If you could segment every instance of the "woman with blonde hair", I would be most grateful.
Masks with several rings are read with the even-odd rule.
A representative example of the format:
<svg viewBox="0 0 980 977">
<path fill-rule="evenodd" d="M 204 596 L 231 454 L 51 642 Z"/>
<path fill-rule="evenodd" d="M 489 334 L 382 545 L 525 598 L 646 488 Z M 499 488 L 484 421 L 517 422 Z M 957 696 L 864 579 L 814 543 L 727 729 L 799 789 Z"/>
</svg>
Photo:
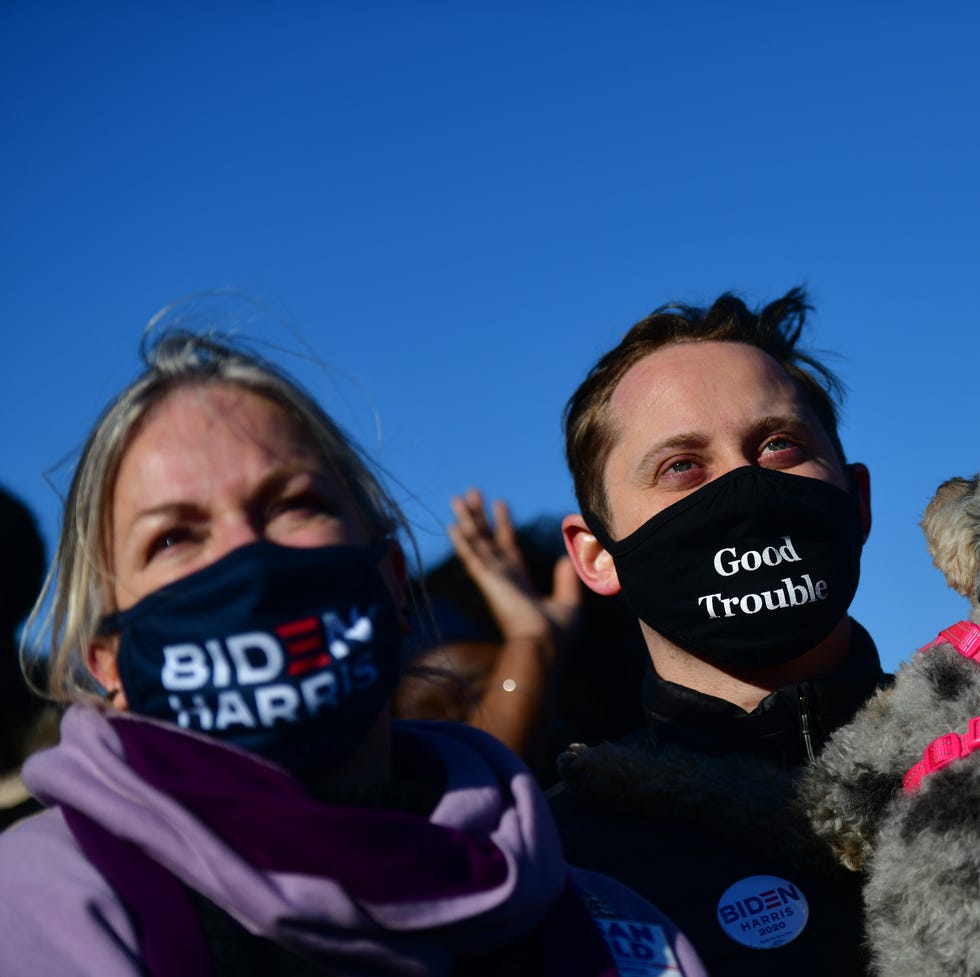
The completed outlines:
<svg viewBox="0 0 980 977">
<path fill-rule="evenodd" d="M 687 941 L 658 910 L 610 879 L 566 867 L 544 799 L 520 761 L 482 731 L 447 723 L 392 723 L 387 704 L 399 676 L 405 605 L 404 519 L 361 455 L 314 399 L 276 367 L 225 340 L 178 331 L 166 333 L 145 351 L 147 369 L 113 401 L 92 430 L 74 475 L 49 583 L 50 693 L 67 706 L 59 745 L 32 757 L 24 771 L 25 784 L 49 808 L 0 835 L 0 974 L 184 977 L 261 974 L 418 975 L 704 973 Z"/>
</svg>

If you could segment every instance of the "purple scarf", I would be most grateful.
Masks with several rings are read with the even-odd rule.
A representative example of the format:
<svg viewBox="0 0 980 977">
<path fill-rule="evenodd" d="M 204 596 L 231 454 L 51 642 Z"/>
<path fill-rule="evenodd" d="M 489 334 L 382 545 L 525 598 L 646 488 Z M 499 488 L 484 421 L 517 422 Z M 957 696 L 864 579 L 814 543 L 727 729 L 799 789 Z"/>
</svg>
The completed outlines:
<svg viewBox="0 0 980 977">
<path fill-rule="evenodd" d="M 315 801 L 290 774 L 247 753 L 159 722 L 74 707 L 66 718 L 62 744 L 33 773 L 33 786 L 48 802 L 60 804 L 81 848 L 117 891 L 136 921 L 142 959 L 152 977 L 205 977 L 211 973 L 207 942 L 185 885 L 201 893 L 255 933 L 344 972 L 381 975 L 448 974 L 459 956 L 482 954 L 518 939 L 535 941 L 535 956 L 547 962 L 547 973 L 604 977 L 616 972 L 605 943 L 568 880 L 546 806 L 527 771 L 503 747 L 477 731 L 453 725 L 395 724 L 396 749 L 415 768 L 436 766 L 447 787 L 431 816 Z M 48 789 L 69 767 L 76 781 L 84 768 L 97 776 L 74 790 Z"/>
</svg>

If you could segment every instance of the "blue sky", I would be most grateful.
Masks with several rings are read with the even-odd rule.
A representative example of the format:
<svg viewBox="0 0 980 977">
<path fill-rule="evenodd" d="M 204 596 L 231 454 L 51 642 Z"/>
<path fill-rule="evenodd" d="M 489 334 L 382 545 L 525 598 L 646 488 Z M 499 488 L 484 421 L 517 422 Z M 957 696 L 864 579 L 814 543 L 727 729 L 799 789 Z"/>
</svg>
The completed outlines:
<svg viewBox="0 0 980 977">
<path fill-rule="evenodd" d="M 854 613 L 871 631 L 890 667 L 967 610 L 931 564 L 917 521 L 940 480 L 980 469 L 980 449 L 972 431 L 980 215 L 977 45 L 980 9 L 971 3 L 821 2 L 337 2 L 61 3 L 8 0 L 0 9 L 0 320 L 5 344 L 0 359 L 1 482 L 34 507 L 52 547 L 59 520 L 58 489 L 97 411 L 135 373 L 141 328 L 158 309 L 190 293 L 229 288 L 261 301 L 273 314 L 243 327 L 300 354 L 285 360 L 395 478 L 427 560 L 443 555 L 449 496 L 472 484 L 511 502 L 519 520 L 574 509 L 561 446 L 560 408 L 590 366 L 637 319 L 666 301 L 708 302 L 727 289 L 756 304 L 805 283 L 816 306 L 809 346 L 838 353 L 830 362 L 850 388 L 842 432 L 849 455 L 872 468 L 875 518 Z"/>
</svg>

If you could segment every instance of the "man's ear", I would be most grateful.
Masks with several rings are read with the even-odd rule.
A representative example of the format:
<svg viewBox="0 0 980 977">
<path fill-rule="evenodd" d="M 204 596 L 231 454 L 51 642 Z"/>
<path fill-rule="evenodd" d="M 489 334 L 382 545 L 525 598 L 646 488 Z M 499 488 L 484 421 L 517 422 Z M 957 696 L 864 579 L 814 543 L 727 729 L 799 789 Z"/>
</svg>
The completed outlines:
<svg viewBox="0 0 980 977">
<path fill-rule="evenodd" d="M 868 468 L 862 463 L 853 463 L 848 466 L 855 493 L 858 499 L 864 541 L 866 542 L 870 534 L 872 524 L 870 474 Z"/>
<path fill-rule="evenodd" d="M 562 530 L 566 548 L 579 577 L 585 585 L 595 592 L 603 596 L 612 596 L 619 593 L 621 589 L 616 570 L 612 557 L 589 529 L 582 516 L 577 513 L 565 517 L 562 523 Z"/>
<path fill-rule="evenodd" d="M 107 701 L 112 708 L 126 710 L 128 706 L 118 670 L 118 638 L 97 637 L 89 643 L 86 660 L 86 665 L 89 671 L 106 691 Z"/>
</svg>

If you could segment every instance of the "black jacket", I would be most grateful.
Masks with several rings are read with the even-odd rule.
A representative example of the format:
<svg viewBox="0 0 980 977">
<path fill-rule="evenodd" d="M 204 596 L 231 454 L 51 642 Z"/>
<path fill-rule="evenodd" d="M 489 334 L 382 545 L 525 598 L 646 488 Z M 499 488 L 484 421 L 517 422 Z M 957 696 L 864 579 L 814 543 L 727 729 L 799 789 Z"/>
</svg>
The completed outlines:
<svg viewBox="0 0 980 977">
<path fill-rule="evenodd" d="M 864 629 L 853 622 L 852 649 L 844 666 L 833 676 L 789 686 L 771 694 L 752 712 L 649 675 L 643 692 L 648 725 L 616 744 L 573 749 L 559 760 L 563 783 L 550 794 L 568 862 L 615 876 L 661 907 L 691 939 L 712 977 L 809 977 L 849 977 L 865 973 L 859 876 L 841 870 L 813 834 L 795 802 L 796 776 L 833 730 L 847 721 L 879 685 L 887 684 L 874 645 Z"/>
</svg>

